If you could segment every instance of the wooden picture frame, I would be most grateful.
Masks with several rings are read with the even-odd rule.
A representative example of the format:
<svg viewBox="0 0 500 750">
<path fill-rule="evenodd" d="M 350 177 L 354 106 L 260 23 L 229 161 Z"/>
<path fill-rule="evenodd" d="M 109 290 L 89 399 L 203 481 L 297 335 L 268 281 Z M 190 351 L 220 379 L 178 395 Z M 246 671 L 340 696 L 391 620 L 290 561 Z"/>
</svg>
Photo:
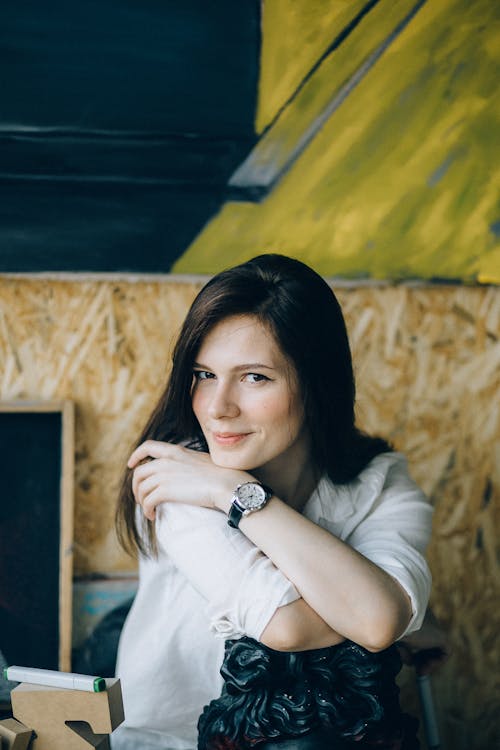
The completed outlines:
<svg viewBox="0 0 500 750">
<path fill-rule="evenodd" d="M 46 640 L 51 655 L 48 664 L 25 664 L 71 671 L 74 483 L 74 402 L 65 401 L 12 401 L 0 402 L 0 460 L 4 465 L 0 473 L 3 478 L 3 502 L 0 494 L 0 542 L 3 548 L 4 559 L 0 573 L 0 586 L 6 589 L 7 606 L 15 607 L 15 591 L 22 591 L 23 580 L 28 581 L 33 591 L 33 621 L 37 624 L 37 613 L 44 609 L 44 590 L 39 590 L 40 586 L 48 586 L 47 609 L 57 607 L 57 612 L 50 612 L 50 636 Z M 27 594 L 18 612 L 13 615 L 29 629 L 31 616 L 29 598 Z M 27 660 L 36 652 L 36 643 L 26 649 Z M 17 522 L 10 521 L 9 513 L 21 516 Z M 24 560 L 27 567 L 26 573 L 19 575 Z M 20 649 L 17 644 L 12 650 L 16 656 Z M 42 655 L 44 646 L 43 637 L 39 647 Z M 45 625 L 34 632 L 43 634 Z M 11 580 L 7 580 L 10 566 Z M 31 549 L 22 548 L 27 544 Z"/>
</svg>

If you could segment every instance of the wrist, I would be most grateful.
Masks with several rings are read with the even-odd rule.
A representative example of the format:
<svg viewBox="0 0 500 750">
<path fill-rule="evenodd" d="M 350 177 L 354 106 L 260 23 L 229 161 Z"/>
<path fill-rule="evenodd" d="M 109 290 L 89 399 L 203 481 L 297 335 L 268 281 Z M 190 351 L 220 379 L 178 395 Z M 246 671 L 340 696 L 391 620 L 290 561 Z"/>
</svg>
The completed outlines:
<svg viewBox="0 0 500 750">
<path fill-rule="evenodd" d="M 228 525 L 235 529 L 239 528 L 240 521 L 245 517 L 257 511 L 262 510 L 273 496 L 273 490 L 269 487 L 256 480 L 251 480 L 237 485 L 233 492 L 232 502 L 228 514 Z"/>
<path fill-rule="evenodd" d="M 215 508 L 223 512 L 227 515 L 231 508 L 235 489 L 239 485 L 248 482 L 257 481 L 254 477 L 247 472 L 235 470 L 236 471 L 228 472 L 220 486 L 217 490 L 213 499 L 213 503 Z"/>
</svg>

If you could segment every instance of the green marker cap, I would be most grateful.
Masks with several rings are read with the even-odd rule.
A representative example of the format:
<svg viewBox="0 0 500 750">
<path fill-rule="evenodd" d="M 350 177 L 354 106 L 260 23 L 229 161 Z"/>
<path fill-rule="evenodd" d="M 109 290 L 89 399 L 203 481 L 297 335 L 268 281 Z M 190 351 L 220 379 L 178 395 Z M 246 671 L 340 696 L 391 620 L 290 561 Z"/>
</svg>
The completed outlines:
<svg viewBox="0 0 500 750">
<path fill-rule="evenodd" d="M 6 680 L 8 680 L 7 673 L 7 669 L 8 669 L 7 667 L 3 669 L 3 678 Z"/>
<path fill-rule="evenodd" d="M 99 677 L 95 679 L 93 684 L 94 692 L 102 692 L 106 690 L 106 683 L 104 678 L 100 677 Z"/>
</svg>

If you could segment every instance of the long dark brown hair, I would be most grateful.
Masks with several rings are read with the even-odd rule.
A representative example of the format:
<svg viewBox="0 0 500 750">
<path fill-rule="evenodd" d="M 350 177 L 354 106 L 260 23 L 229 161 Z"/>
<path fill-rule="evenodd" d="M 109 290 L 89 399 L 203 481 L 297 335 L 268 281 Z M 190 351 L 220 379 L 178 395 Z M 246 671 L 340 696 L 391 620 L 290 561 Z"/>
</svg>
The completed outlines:
<svg viewBox="0 0 500 750">
<path fill-rule="evenodd" d="M 334 482 L 343 483 L 353 479 L 375 455 L 392 449 L 383 439 L 366 435 L 355 426 L 355 386 L 350 348 L 344 319 L 338 300 L 324 279 L 309 267 L 297 260 L 277 254 L 266 254 L 222 272 L 211 279 L 197 295 L 187 315 L 173 352 L 172 370 L 167 385 L 136 444 L 151 439 L 176 443 L 190 441 L 199 448 L 207 450 L 204 438 L 191 406 L 191 393 L 193 365 L 204 338 L 217 323 L 232 315 L 253 315 L 270 330 L 281 349 L 295 367 L 301 388 L 306 424 L 311 440 L 311 457 L 317 472 L 328 474 Z M 123 547 L 131 553 L 153 554 L 157 551 L 153 524 L 145 520 L 138 526 L 136 518 L 136 506 L 131 487 L 132 472 L 128 469 L 124 474 L 116 515 L 118 537 Z"/>
</svg>

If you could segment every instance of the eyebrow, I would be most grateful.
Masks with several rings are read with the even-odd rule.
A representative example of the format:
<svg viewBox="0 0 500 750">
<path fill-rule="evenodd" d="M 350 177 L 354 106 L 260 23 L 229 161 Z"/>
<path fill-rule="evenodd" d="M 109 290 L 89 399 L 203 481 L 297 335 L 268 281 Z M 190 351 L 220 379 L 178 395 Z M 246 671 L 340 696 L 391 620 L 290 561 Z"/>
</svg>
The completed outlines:
<svg viewBox="0 0 500 750">
<path fill-rule="evenodd" d="M 254 369 L 260 369 L 275 370 L 276 368 L 264 364 L 262 363 L 255 362 L 251 363 L 244 363 L 231 368 L 235 371 L 250 371 Z M 211 370 L 211 368 L 200 363 L 194 362 L 193 367 L 202 369 Z"/>
</svg>

